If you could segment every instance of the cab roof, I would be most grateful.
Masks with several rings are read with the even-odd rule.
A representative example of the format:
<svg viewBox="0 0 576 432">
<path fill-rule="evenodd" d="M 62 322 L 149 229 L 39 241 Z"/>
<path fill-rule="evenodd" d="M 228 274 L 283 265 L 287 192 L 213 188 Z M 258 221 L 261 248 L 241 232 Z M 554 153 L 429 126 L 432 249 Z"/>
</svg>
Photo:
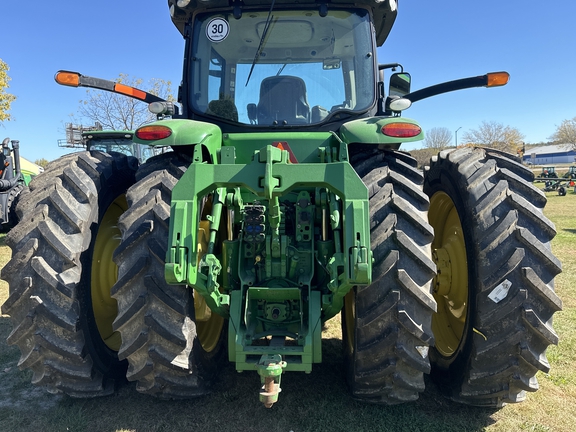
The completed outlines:
<svg viewBox="0 0 576 432">
<path fill-rule="evenodd" d="M 323 2 L 329 7 L 340 8 L 351 8 L 362 6 L 371 9 L 375 28 L 377 45 L 381 46 L 384 42 L 389 34 L 397 15 L 397 4 L 398 0 L 381 0 L 378 2 L 374 0 L 327 0 L 324 2 L 313 0 L 276 0 L 275 7 L 282 8 L 290 7 L 299 8 L 303 6 L 311 6 L 315 5 L 319 8 Z M 196 11 L 208 11 L 212 9 L 229 8 L 234 4 L 240 5 L 241 9 L 259 6 L 270 6 L 271 0 L 246 0 L 242 1 L 224 0 L 189 0 L 185 6 L 180 7 L 177 3 L 184 4 L 187 0 L 168 0 L 172 22 L 184 36 L 185 25 Z"/>
</svg>

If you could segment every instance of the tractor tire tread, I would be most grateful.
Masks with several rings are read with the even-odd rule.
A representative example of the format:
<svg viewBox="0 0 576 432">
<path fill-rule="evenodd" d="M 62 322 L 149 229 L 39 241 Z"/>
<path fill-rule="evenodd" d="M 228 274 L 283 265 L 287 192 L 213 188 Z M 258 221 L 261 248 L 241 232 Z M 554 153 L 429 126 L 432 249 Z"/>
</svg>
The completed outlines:
<svg viewBox="0 0 576 432">
<path fill-rule="evenodd" d="M 557 343 L 557 336 L 552 327 L 552 316 L 562 305 L 553 288 L 553 279 L 561 270 L 560 261 L 551 253 L 550 242 L 555 234 L 555 227 L 542 213 L 546 200 L 544 194 L 531 183 L 533 175 L 512 156 L 501 152 L 479 148 L 463 148 L 452 151 L 445 151 L 432 159 L 428 173 L 434 182 L 449 171 L 457 183 L 467 190 L 460 190 L 467 216 L 474 240 L 475 256 L 482 257 L 477 264 L 476 312 L 473 318 L 473 348 L 470 355 L 469 367 L 459 389 L 452 394 L 453 399 L 467 404 L 483 406 L 496 406 L 524 400 L 526 391 L 535 391 L 538 387 L 536 376 L 538 370 L 548 372 L 549 365 L 544 354 L 548 345 Z M 511 287 L 506 297 L 497 301 L 488 296 L 505 281 L 511 282 Z"/>
<path fill-rule="evenodd" d="M 19 367 L 32 369 L 32 383 L 46 387 L 50 393 L 65 393 L 74 397 L 91 397 L 112 394 L 115 380 L 96 367 L 90 354 L 85 350 L 86 338 L 78 323 L 81 314 L 77 292 L 80 288 L 82 268 L 81 255 L 90 246 L 91 226 L 98 219 L 98 191 L 108 185 L 114 175 L 128 178 L 136 170 L 136 160 L 122 155 L 110 155 L 99 153 L 80 152 L 65 156 L 50 164 L 42 174 L 34 178 L 27 193 L 19 200 L 17 208 L 21 221 L 6 237 L 6 243 L 12 250 L 12 258 L 2 270 L 1 277 L 9 283 L 9 297 L 2 306 L 2 312 L 11 316 L 13 329 L 8 338 L 8 343 L 17 345 L 21 352 Z"/>
<path fill-rule="evenodd" d="M 436 304 L 430 293 L 430 282 L 435 273 L 435 265 L 431 259 L 430 244 L 433 237 L 433 231 L 427 221 L 428 198 L 422 191 L 423 174 L 416 168 L 416 162 L 409 155 L 394 151 L 369 151 L 355 155 L 350 161 L 369 189 L 371 232 L 371 244 L 374 260 L 372 285 L 357 288 L 355 294 L 356 315 L 355 320 L 354 351 L 347 354 L 348 370 L 348 381 L 354 397 L 365 402 L 385 404 L 395 404 L 416 400 L 424 388 L 423 375 L 431 370 L 427 354 L 428 346 L 433 343 L 431 320 Z"/>
</svg>

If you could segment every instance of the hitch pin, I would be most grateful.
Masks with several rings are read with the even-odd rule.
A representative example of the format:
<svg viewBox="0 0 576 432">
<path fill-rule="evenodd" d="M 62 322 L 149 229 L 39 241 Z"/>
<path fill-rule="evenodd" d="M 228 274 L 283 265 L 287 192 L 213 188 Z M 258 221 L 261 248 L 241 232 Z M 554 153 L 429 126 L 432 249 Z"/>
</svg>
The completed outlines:
<svg viewBox="0 0 576 432">
<path fill-rule="evenodd" d="M 261 383 L 262 385 L 259 396 L 259 400 L 263 403 L 266 408 L 271 408 L 273 404 L 278 401 L 278 396 L 281 391 L 280 385 L 282 369 L 286 367 L 287 363 L 283 361 L 281 355 L 277 354 L 264 354 L 257 365 L 257 371 L 261 378 Z"/>
</svg>

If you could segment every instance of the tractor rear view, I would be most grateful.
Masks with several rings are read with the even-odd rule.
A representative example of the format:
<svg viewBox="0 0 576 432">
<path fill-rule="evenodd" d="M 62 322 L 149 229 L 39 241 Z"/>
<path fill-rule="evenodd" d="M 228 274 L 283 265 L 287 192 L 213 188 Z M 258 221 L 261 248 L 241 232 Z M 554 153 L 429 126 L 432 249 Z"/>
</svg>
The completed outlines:
<svg viewBox="0 0 576 432">
<path fill-rule="evenodd" d="M 430 374 L 449 398 L 471 405 L 494 406 L 524 400 L 526 392 L 537 390 L 536 372 L 549 370 L 545 349 L 558 341 L 551 318 L 562 306 L 554 291 L 554 278 L 562 269 L 550 246 L 556 228 L 542 213 L 546 196 L 531 184 L 534 175 L 506 152 L 470 147 L 441 152 L 422 173 L 412 156 L 399 150 L 402 143 L 422 140 L 424 134 L 416 121 L 400 116 L 413 102 L 449 91 L 507 84 L 509 74 L 501 72 L 453 81 L 411 92 L 409 74 L 398 64 L 377 64 L 376 48 L 384 43 L 397 15 L 397 1 L 267 2 L 168 0 L 172 20 L 187 41 L 179 108 L 140 90 L 62 70 L 55 78 L 60 84 L 112 90 L 148 102 L 159 120 L 135 130 L 135 142 L 173 149 L 142 164 L 125 155 L 95 151 L 72 154 L 55 162 L 31 184 L 31 192 L 18 206 L 26 216 L 6 238 L 13 255 L 1 274 L 10 284 L 10 296 L 1 309 L 11 316 L 14 328 L 8 339 L 22 350 L 20 366 L 34 371 L 33 382 L 80 398 L 108 394 L 124 377 L 137 382 L 138 391 L 162 398 L 194 397 L 209 392 L 227 357 L 238 371 L 256 371 L 260 401 L 270 408 L 278 399 L 282 379 L 290 379 L 288 372 L 311 372 L 322 359 L 322 326 L 328 320 L 341 313 L 345 374 L 353 397 L 371 403 L 392 404 L 414 401 L 424 389 L 424 374 Z M 385 95 L 383 70 L 401 69 L 392 75 Z"/>
</svg>

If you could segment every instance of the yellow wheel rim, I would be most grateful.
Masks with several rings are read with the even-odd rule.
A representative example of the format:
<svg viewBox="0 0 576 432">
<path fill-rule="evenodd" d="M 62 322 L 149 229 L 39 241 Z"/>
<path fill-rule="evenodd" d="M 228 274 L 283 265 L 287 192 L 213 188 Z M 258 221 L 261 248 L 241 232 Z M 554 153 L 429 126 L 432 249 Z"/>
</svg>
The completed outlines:
<svg viewBox="0 0 576 432">
<path fill-rule="evenodd" d="M 120 195 L 107 209 L 99 225 L 98 232 L 96 236 L 92 259 L 91 286 L 92 307 L 98 330 L 103 341 L 110 348 L 116 351 L 120 350 L 121 340 L 120 333 L 113 330 L 112 324 L 118 313 L 117 301 L 111 297 L 111 289 L 118 277 L 118 269 L 113 260 L 113 253 L 120 243 L 121 239 L 121 233 L 118 227 L 118 219 L 128 208 L 125 195 Z"/>
<path fill-rule="evenodd" d="M 445 192 L 436 192 L 430 199 L 429 220 L 435 231 L 435 237 L 432 244 L 433 256 L 438 269 L 434 284 L 434 296 L 438 305 L 438 312 L 433 316 L 432 327 L 435 338 L 436 349 L 445 357 L 452 356 L 457 350 L 462 340 L 467 319 L 468 297 L 468 269 L 465 242 L 461 222 L 456 208 L 451 198 Z"/>
<path fill-rule="evenodd" d="M 196 292 L 194 292 L 194 298 L 195 314 L 198 338 L 203 349 L 207 352 L 213 351 L 218 345 L 224 322 L 224 318 L 216 313 L 212 313 L 204 298 Z M 204 220 L 200 222 L 200 227 L 198 233 L 198 263 L 202 258 L 207 250 L 209 239 L 209 221 Z"/>
</svg>

